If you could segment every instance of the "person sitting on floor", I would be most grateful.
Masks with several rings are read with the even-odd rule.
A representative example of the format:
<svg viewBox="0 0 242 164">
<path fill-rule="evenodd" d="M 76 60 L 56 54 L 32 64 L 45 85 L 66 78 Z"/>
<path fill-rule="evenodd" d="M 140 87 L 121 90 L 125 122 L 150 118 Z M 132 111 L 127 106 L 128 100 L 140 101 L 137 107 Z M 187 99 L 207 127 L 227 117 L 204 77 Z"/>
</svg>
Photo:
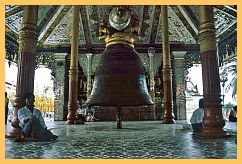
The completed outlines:
<svg viewBox="0 0 242 164">
<path fill-rule="evenodd" d="M 59 137 L 58 136 L 53 134 L 50 130 L 47 130 L 47 127 L 45 123 L 40 110 L 35 108 L 34 107 L 35 96 L 30 92 L 27 93 L 23 95 L 25 96 L 23 97 L 25 100 L 26 106 L 18 110 L 18 118 L 20 122 L 19 124 L 22 129 L 22 134 L 21 138 L 17 138 L 16 141 L 16 142 L 20 141 L 24 141 L 24 139 L 30 138 L 34 140 L 43 141 L 50 141 L 55 140 Z"/>
<path fill-rule="evenodd" d="M 99 119 L 95 118 L 94 114 L 95 116 L 95 109 L 93 108 L 89 105 L 88 106 L 85 110 L 84 113 L 84 115 L 86 119 L 86 121 L 91 122 L 98 120 Z"/>
<path fill-rule="evenodd" d="M 233 107 L 233 111 L 230 112 L 229 117 L 229 121 L 232 122 L 237 122 L 237 105 Z"/>
<path fill-rule="evenodd" d="M 194 111 L 190 120 L 190 121 L 192 125 L 192 127 L 195 133 L 197 133 L 201 132 L 203 128 L 203 124 L 204 110 L 204 98 L 201 98 L 199 101 L 199 108 L 198 108 Z"/>
<path fill-rule="evenodd" d="M 76 119 L 74 122 L 76 124 L 84 124 L 84 122 L 86 119 L 84 115 L 84 109 L 82 109 L 82 104 L 80 100 L 77 104 L 77 108 Z"/>
<path fill-rule="evenodd" d="M 93 113 L 94 116 L 95 112 L 95 109 L 90 106 L 92 105 L 88 105 L 86 109 L 85 107 L 84 114 L 84 116 L 86 116 L 90 113 Z"/>
<path fill-rule="evenodd" d="M 95 121 L 95 118 L 92 113 L 88 113 L 86 117 L 86 121 L 91 122 Z"/>
</svg>

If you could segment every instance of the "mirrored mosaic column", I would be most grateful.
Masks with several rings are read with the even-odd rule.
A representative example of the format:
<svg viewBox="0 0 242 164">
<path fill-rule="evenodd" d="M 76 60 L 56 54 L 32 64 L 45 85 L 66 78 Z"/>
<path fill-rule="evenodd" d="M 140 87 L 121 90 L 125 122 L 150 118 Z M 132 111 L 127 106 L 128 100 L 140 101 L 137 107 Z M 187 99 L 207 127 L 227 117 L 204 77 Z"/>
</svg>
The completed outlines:
<svg viewBox="0 0 242 164">
<path fill-rule="evenodd" d="M 154 47 L 150 47 L 148 48 L 149 64 L 150 68 L 149 72 L 150 78 L 150 94 L 153 99 L 154 95 L 154 59 L 155 49 Z"/>
<path fill-rule="evenodd" d="M 67 124 L 74 124 L 74 122 L 76 118 L 77 102 L 78 84 L 78 51 L 79 27 L 79 22 L 80 18 L 79 11 L 80 6 L 74 6 L 72 30 L 72 35 L 71 54 L 70 68 L 69 75 L 69 88 L 68 107 Z"/>
<path fill-rule="evenodd" d="M 92 87 L 91 79 L 92 69 L 92 55 L 94 54 L 89 53 L 85 55 L 87 55 L 87 61 L 88 63 L 87 68 L 88 66 L 87 71 L 87 97 L 90 95 Z"/>
<path fill-rule="evenodd" d="M 170 49 L 169 40 L 168 21 L 168 17 L 167 6 L 161 6 L 162 22 L 162 41 L 163 59 L 163 78 L 164 96 L 164 118 L 163 123 L 170 124 L 171 124 L 175 123 L 173 110 L 172 107 L 172 82 L 171 84 L 172 78 L 172 74 L 170 56 Z"/>
<path fill-rule="evenodd" d="M 215 27 L 214 23 L 213 6 L 200 6 L 199 9 L 200 27 L 199 31 L 200 51 L 202 66 L 203 89 L 204 99 L 204 128 L 201 135 L 207 137 L 222 137 L 227 136 L 223 129 L 225 122 L 223 118 L 222 111 L 221 101 L 222 101 L 220 97 L 221 95 L 220 81 L 219 74 L 219 68 L 217 55 Z"/>
<path fill-rule="evenodd" d="M 55 73 L 54 90 L 55 97 L 54 102 L 54 120 L 57 121 L 62 121 L 67 119 L 68 104 L 66 105 L 65 106 L 65 101 L 68 102 L 68 96 L 66 97 L 65 92 L 67 92 L 66 89 L 68 89 L 69 85 L 67 85 L 65 81 L 67 81 L 66 78 L 68 77 L 69 71 L 67 71 L 66 68 L 68 64 L 67 63 L 65 59 L 67 54 L 68 53 L 55 53 L 55 65 L 54 69 Z M 65 76 L 63 81 L 63 75 Z M 69 70 L 69 66 L 68 65 L 68 70 Z M 65 98 L 67 99 L 66 101 Z M 64 106 L 64 110 L 63 108 Z"/>
<path fill-rule="evenodd" d="M 18 110 L 23 107 L 25 106 L 25 100 L 23 99 L 23 95 L 27 92 L 32 92 L 33 94 L 34 88 L 34 76 L 35 68 L 36 46 L 36 42 L 37 42 L 36 38 L 37 26 L 38 10 L 38 6 L 23 6 L 23 16 L 22 25 L 19 34 L 19 50 L 18 67 L 17 80 L 16 89 L 16 93 L 14 103 L 14 116 L 12 122 L 11 120 L 11 124 L 13 128 L 11 132 L 10 131 L 10 136 L 16 137 L 21 135 L 21 130 L 19 126 L 18 114 Z"/>
<path fill-rule="evenodd" d="M 155 101 L 155 88 L 154 73 L 154 62 L 155 48 L 153 47 L 149 47 L 148 49 L 149 63 L 150 69 L 149 69 L 150 85 L 150 95 L 154 103 Z M 155 102 L 153 106 L 152 104 L 153 115 L 154 119 L 156 119 L 156 115 L 155 104 Z"/>
<path fill-rule="evenodd" d="M 177 108 L 176 117 L 177 120 L 186 120 L 186 103 L 185 88 L 186 88 L 185 84 L 184 67 L 184 56 L 186 53 L 186 51 L 173 51 L 174 59 L 174 76 L 175 78 L 173 80 L 175 79 L 176 93 L 175 91 L 176 97 L 176 104 Z"/>
</svg>

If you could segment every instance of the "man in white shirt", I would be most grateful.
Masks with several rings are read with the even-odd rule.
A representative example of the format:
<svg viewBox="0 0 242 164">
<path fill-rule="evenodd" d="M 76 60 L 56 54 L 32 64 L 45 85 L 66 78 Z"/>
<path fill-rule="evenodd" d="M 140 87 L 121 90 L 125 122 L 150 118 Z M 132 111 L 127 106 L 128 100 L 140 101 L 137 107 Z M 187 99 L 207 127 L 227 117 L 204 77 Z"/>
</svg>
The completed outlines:
<svg viewBox="0 0 242 164">
<path fill-rule="evenodd" d="M 203 128 L 203 124 L 204 110 L 204 98 L 201 98 L 199 101 L 199 108 L 198 108 L 194 111 L 190 120 L 190 121 L 192 125 L 192 129 L 193 127 L 194 132 L 201 132 Z"/>
<path fill-rule="evenodd" d="M 45 141 L 55 140 L 59 137 L 55 135 L 49 130 L 48 131 L 42 116 L 41 111 L 35 108 L 34 107 L 35 96 L 31 93 L 29 92 L 24 95 L 26 106 L 18 110 L 18 118 L 20 122 L 19 124 L 22 129 L 22 138 L 31 137 L 38 140 Z M 21 139 L 17 139 L 16 141 L 22 141 Z"/>
</svg>

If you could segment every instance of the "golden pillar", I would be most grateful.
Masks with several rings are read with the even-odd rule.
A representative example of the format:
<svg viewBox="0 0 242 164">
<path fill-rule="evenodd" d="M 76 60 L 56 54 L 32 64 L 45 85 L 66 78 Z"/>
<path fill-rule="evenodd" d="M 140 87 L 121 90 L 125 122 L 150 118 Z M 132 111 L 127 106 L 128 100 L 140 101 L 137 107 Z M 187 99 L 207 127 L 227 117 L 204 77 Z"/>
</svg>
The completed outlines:
<svg viewBox="0 0 242 164">
<path fill-rule="evenodd" d="M 25 106 L 25 100 L 23 99 L 23 95 L 27 92 L 33 92 L 34 88 L 34 77 L 35 67 L 36 45 L 36 36 L 37 26 L 38 10 L 38 6 L 27 6 L 27 5 L 23 7 L 23 16 L 22 25 L 19 34 L 19 46 L 18 71 L 17 76 L 16 91 L 14 103 L 14 116 L 11 122 L 11 124 L 13 128 L 10 133 L 10 136 L 15 137 L 17 137 L 21 135 L 21 130 L 19 126 L 18 114 L 18 110 L 23 107 Z"/>
<path fill-rule="evenodd" d="M 67 124 L 74 124 L 75 118 L 76 120 L 77 102 L 78 84 L 78 48 L 79 30 L 79 8 L 81 7 L 77 6 L 74 6 L 72 30 L 72 35 L 71 54 L 70 66 L 69 75 L 69 88 L 68 107 Z"/>
<path fill-rule="evenodd" d="M 164 118 L 163 123 L 170 124 L 171 124 L 175 123 L 173 111 L 172 106 L 172 82 L 171 84 L 172 78 L 172 74 L 170 56 L 170 51 L 169 38 L 168 23 L 168 19 L 167 6 L 161 6 L 162 18 L 162 41 L 163 59 L 163 78 L 164 96 Z"/>
<path fill-rule="evenodd" d="M 213 6 L 199 6 L 200 27 L 199 31 L 200 51 L 202 67 L 203 89 L 203 93 L 205 101 L 204 104 L 204 128 L 201 135 L 207 137 L 222 137 L 227 136 L 223 129 L 225 122 L 223 118 L 222 111 L 221 100 L 220 96 L 221 96 L 220 80 L 219 75 L 219 68 L 217 56 L 216 38 L 215 34 L 216 30 L 214 24 Z"/>
</svg>

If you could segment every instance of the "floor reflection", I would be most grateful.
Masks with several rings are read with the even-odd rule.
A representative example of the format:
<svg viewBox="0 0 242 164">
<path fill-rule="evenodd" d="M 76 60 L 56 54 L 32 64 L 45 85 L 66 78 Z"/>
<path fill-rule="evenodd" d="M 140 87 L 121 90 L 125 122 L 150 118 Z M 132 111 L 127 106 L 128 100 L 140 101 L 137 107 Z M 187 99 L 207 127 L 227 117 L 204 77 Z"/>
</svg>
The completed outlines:
<svg viewBox="0 0 242 164">
<path fill-rule="evenodd" d="M 230 137 L 222 139 L 209 139 L 204 140 L 194 137 L 190 128 L 183 122 L 179 122 L 176 124 L 162 124 L 158 121 L 131 121 L 123 122 L 123 129 L 116 129 L 116 122 L 89 122 L 82 125 L 65 125 L 65 122 L 57 122 L 47 122 L 48 127 L 52 130 L 53 133 L 59 135 L 58 140 L 53 142 L 40 142 L 18 143 L 6 138 L 5 145 L 5 157 L 9 159 L 22 158 L 26 159 L 39 158 L 51 159 L 76 158 L 93 158 L 108 158 L 145 159 L 192 159 L 200 159 L 204 158 L 209 159 L 211 158 L 216 159 L 224 158 L 229 159 L 237 159 L 237 146 L 234 142 L 234 137 Z M 6 134 L 8 134 L 11 129 L 9 123 L 6 127 Z"/>
</svg>

